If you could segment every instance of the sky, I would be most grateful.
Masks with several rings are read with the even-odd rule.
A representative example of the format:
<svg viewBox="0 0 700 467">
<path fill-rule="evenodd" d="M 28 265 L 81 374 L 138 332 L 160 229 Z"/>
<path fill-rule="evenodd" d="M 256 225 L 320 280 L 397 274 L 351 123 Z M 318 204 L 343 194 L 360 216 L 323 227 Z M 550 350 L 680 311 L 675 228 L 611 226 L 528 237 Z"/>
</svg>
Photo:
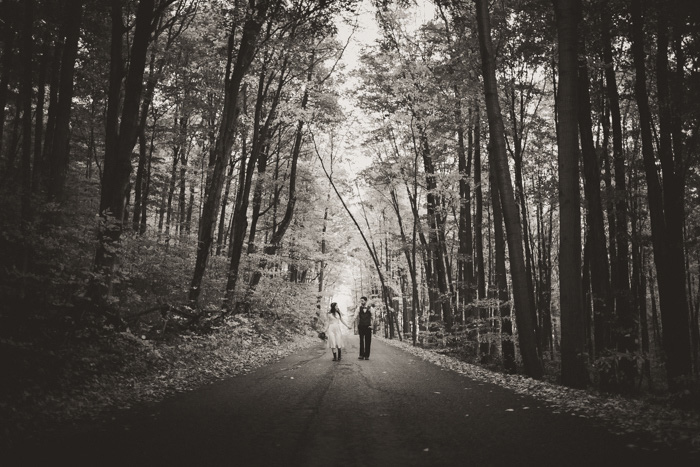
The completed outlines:
<svg viewBox="0 0 700 467">
<path fill-rule="evenodd" d="M 370 0 L 363 0 L 359 6 L 357 16 L 348 20 L 356 21 L 357 29 L 353 32 L 353 25 L 348 23 L 347 19 L 344 21 L 341 17 L 337 20 L 336 24 L 338 28 L 338 40 L 344 44 L 347 40 L 351 33 L 353 36 L 344 54 L 343 61 L 349 69 L 356 68 L 362 47 L 373 44 L 379 36 L 378 27 L 375 20 L 375 10 Z M 428 0 L 415 0 L 415 5 L 409 13 L 412 13 L 412 21 L 407 21 L 406 26 L 409 30 L 416 29 L 426 22 L 433 18 L 435 8 L 433 3 Z"/>
<path fill-rule="evenodd" d="M 363 0 L 358 10 L 358 15 L 354 18 L 349 18 L 345 20 L 339 18 L 336 24 L 338 28 L 338 40 L 344 44 L 352 33 L 352 37 L 343 57 L 343 61 L 349 69 L 356 68 L 359 57 L 362 47 L 373 44 L 375 40 L 379 37 L 377 25 L 374 18 L 374 9 L 369 0 Z M 348 20 L 355 21 L 357 28 L 353 31 L 353 24 L 348 24 Z"/>
<path fill-rule="evenodd" d="M 358 8 L 357 14 L 351 18 L 339 18 L 336 23 L 338 30 L 338 39 L 341 44 L 348 44 L 341 61 L 345 66 L 345 73 L 349 74 L 359 67 L 359 59 L 363 48 L 373 45 L 380 36 L 375 17 L 375 9 L 370 0 L 363 0 Z M 427 0 L 415 0 L 415 6 L 408 11 L 411 19 L 407 19 L 405 26 L 410 30 L 414 30 L 434 17 L 434 4 Z M 351 175 L 355 176 L 370 164 L 370 158 L 363 154 L 360 149 L 353 147 L 350 144 L 344 148 L 347 163 L 346 168 Z M 340 102 L 347 114 L 352 116 L 348 121 L 348 125 L 355 126 L 351 134 L 360 136 L 364 132 L 358 127 L 363 120 L 368 120 L 363 116 L 363 111 L 356 106 L 351 97 L 341 96 Z M 356 80 L 348 78 L 344 88 L 346 93 L 352 96 L 354 87 L 358 84 Z M 356 137 L 351 143 L 357 143 Z"/>
</svg>

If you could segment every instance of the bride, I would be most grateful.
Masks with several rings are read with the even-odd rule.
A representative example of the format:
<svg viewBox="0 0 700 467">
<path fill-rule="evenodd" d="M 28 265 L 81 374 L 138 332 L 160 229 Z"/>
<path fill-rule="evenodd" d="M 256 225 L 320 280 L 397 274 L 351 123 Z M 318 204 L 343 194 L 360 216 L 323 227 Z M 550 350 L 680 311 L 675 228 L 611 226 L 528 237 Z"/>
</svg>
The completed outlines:
<svg viewBox="0 0 700 467">
<path fill-rule="evenodd" d="M 341 323 L 350 329 L 343 319 L 340 311 L 336 302 L 333 302 L 328 313 L 328 323 L 324 333 L 328 336 L 327 347 L 331 348 L 333 355 L 333 361 L 341 361 L 341 350 L 344 346 L 343 341 L 342 328 L 340 327 Z M 337 356 L 336 353 L 336 348 L 337 350 Z"/>
</svg>

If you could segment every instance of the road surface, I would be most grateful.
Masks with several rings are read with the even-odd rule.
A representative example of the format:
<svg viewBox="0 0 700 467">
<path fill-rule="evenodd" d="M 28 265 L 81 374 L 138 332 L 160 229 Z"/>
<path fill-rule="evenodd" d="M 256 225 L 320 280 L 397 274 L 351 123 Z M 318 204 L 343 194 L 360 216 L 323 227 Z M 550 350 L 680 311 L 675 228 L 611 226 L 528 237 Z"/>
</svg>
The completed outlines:
<svg viewBox="0 0 700 467">
<path fill-rule="evenodd" d="M 36 446 L 25 446 L 3 465 L 182 466 L 558 466 L 692 465 L 687 460 L 674 453 L 649 452 L 627 447 L 631 440 L 612 434 L 590 420 L 554 412 L 538 400 L 443 369 L 375 339 L 370 360 L 358 360 L 357 336 L 349 337 L 341 362 L 333 362 L 321 343 L 245 375 L 237 376 L 187 393 L 176 395 L 161 403 L 140 406 L 99 427 L 70 431 Z"/>
</svg>

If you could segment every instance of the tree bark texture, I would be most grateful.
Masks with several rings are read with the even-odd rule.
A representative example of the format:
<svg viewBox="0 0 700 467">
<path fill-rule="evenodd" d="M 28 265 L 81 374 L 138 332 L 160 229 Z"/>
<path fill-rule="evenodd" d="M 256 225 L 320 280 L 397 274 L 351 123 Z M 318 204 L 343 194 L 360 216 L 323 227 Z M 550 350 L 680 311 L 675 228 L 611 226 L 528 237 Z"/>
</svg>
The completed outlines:
<svg viewBox="0 0 700 467">
<path fill-rule="evenodd" d="M 517 372 L 517 367 L 515 357 L 515 347 L 513 337 L 513 327 L 511 317 L 511 308 L 509 304 L 509 296 L 507 282 L 507 273 L 505 261 L 505 238 L 503 226 L 503 218 L 499 188 L 494 170 L 490 170 L 489 175 L 491 187 L 491 201 L 493 208 L 493 226 L 494 234 L 493 241 L 495 253 L 494 280 L 496 290 L 493 298 L 497 298 L 499 314 L 502 320 L 501 333 L 503 360 L 504 369 L 509 373 L 513 374 Z"/>
<path fill-rule="evenodd" d="M 610 111 L 612 135 L 613 161 L 615 188 L 614 192 L 615 208 L 615 221 L 614 238 L 610 239 L 615 246 L 615 266 L 611 269 L 617 273 L 613 277 L 615 304 L 615 314 L 620 328 L 630 328 L 634 320 L 634 316 L 630 286 L 629 258 L 630 254 L 628 224 L 626 168 L 623 146 L 622 122 L 618 89 L 613 57 L 612 42 L 610 35 L 610 12 L 608 0 L 604 0 L 602 11 L 602 30 L 603 56 L 605 67 L 605 81 L 608 104 Z M 620 334 L 617 346 L 620 351 L 632 350 L 631 342 Z"/>
<path fill-rule="evenodd" d="M 24 230 L 31 219 L 31 167 L 32 145 L 32 111 L 33 89 L 33 73 L 32 69 L 33 57 L 33 44 L 34 0 L 25 0 L 22 31 L 21 50 L 22 73 L 20 84 L 20 93 L 18 97 L 18 106 L 22 106 L 22 151 L 20 176 L 21 180 L 21 214 Z M 27 252 L 25 251 L 25 263 Z"/>
<path fill-rule="evenodd" d="M 678 199 L 678 190 L 682 191 L 682 180 L 677 172 L 669 144 L 666 126 L 668 117 L 663 95 L 668 92 L 664 76 L 666 65 L 663 57 L 657 58 L 657 79 L 659 88 L 660 132 L 659 157 L 664 178 L 663 189 L 657 172 L 652 131 L 652 118 L 646 82 L 644 39 L 644 8 L 641 0 L 633 0 L 631 4 L 632 28 L 632 51 L 635 70 L 635 95 L 639 112 L 642 143 L 642 152 L 646 178 L 653 247 L 659 291 L 659 300 L 663 330 L 663 345 L 666 356 L 666 368 L 669 384 L 672 389 L 678 389 L 682 384 L 680 380 L 691 374 L 690 338 L 688 322 L 688 305 L 685 290 L 682 233 L 681 238 L 677 239 L 678 221 L 682 223 L 683 213 L 682 197 Z M 666 54 L 664 38 L 660 36 L 659 55 Z M 661 25 L 660 35 L 665 34 Z"/>
<path fill-rule="evenodd" d="M 436 310 L 448 329 L 452 327 L 454 318 L 451 305 L 450 282 L 447 275 L 448 265 L 444 240 L 444 221 L 441 211 L 441 198 L 438 194 L 436 175 L 433 158 L 424 125 L 420 121 L 419 117 L 414 111 L 414 116 L 419 119 L 418 127 L 419 131 L 420 153 L 422 157 L 425 175 L 427 207 L 429 230 L 428 238 L 429 252 L 432 257 L 433 267 L 439 295 L 439 310 Z"/>
<path fill-rule="evenodd" d="M 42 149 L 44 121 L 45 87 L 50 59 L 50 42 L 47 33 L 43 39 L 37 86 L 36 113 L 35 121 L 34 144 L 32 171 L 32 192 L 36 192 L 40 190 L 43 171 Z"/>
<path fill-rule="evenodd" d="M 63 48 L 63 55 L 61 59 L 59 89 L 54 132 L 49 164 L 50 170 L 48 180 L 48 192 L 49 198 L 58 200 L 62 198 L 68 169 L 69 155 L 70 120 L 74 83 L 74 72 L 78 49 L 82 11 L 82 0 L 74 0 L 67 2 L 65 14 L 65 44 Z"/>
<path fill-rule="evenodd" d="M 101 295 L 109 294 L 111 283 L 111 271 L 117 259 L 113 251 L 122 234 L 126 201 L 130 191 L 129 184 L 131 169 L 131 152 L 136 142 L 138 122 L 138 115 L 148 46 L 151 35 L 151 24 L 154 8 L 154 0 L 140 0 L 136 14 L 134 32 L 130 54 L 130 63 L 124 90 L 124 99 L 121 109 L 121 122 L 119 117 L 122 75 L 124 68 L 121 43 L 124 30 L 121 1 L 113 0 L 112 7 L 112 36 L 109 97 L 107 119 L 105 156 L 99 212 L 105 222 L 98 233 L 99 243 L 95 259 L 95 267 L 106 276 L 107 290 L 103 290 Z"/>
<path fill-rule="evenodd" d="M 671 85 L 668 51 L 669 47 L 669 30 L 668 3 L 657 1 L 657 58 L 656 63 L 657 91 L 659 111 L 659 137 L 658 156 L 661 166 L 667 261 L 667 270 L 665 276 L 658 279 L 667 282 L 667 292 L 671 301 L 666 308 L 662 305 L 661 312 L 667 363 L 667 371 L 671 385 L 678 388 L 681 379 L 692 376 L 692 362 L 689 326 L 690 310 L 686 286 L 686 267 L 684 247 L 685 205 L 685 173 L 681 129 L 677 128 L 674 133 L 674 121 L 680 122 L 681 91 L 676 87 L 682 83 L 676 83 L 674 91 L 676 102 L 671 99 Z M 676 57 L 680 61 L 682 69 L 682 57 Z M 678 11 L 678 16 L 684 14 Z"/>
<path fill-rule="evenodd" d="M 580 0 L 553 0 L 556 16 L 559 50 L 559 90 L 557 98 L 558 126 L 559 197 L 560 215 L 560 250 L 559 257 L 562 367 L 561 375 L 562 384 L 576 388 L 585 388 L 589 380 L 587 369 L 585 321 L 581 288 L 581 233 L 579 175 L 579 153 L 577 123 L 578 108 L 577 101 L 577 68 L 578 24 L 580 20 Z"/>
<path fill-rule="evenodd" d="M 473 264 L 472 241 L 471 196 L 471 185 L 469 179 L 470 171 L 471 143 L 465 148 L 464 131 L 462 123 L 462 110 L 458 99 L 455 114 L 458 126 L 457 130 L 458 144 L 457 149 L 458 159 L 460 200 L 458 242 L 458 276 L 460 296 L 460 315 L 465 314 L 469 303 L 473 300 Z M 406 254 L 410 266 L 410 256 L 406 249 Z M 392 190 L 392 202 L 396 196 Z M 397 210 L 395 201 L 393 201 L 394 209 Z M 402 237 L 405 237 L 402 226 Z M 468 138 L 471 142 L 471 133 Z M 405 245 L 406 240 L 401 238 Z"/>
<path fill-rule="evenodd" d="M 153 97 L 160 72 L 160 68 L 156 73 L 155 66 L 155 51 L 152 51 L 150 60 L 148 76 L 146 80 L 146 86 L 141 106 L 138 128 L 139 150 L 139 154 L 136 178 L 134 185 L 134 209 L 132 227 L 135 232 L 139 232 L 140 218 L 142 211 L 142 204 L 144 181 L 148 156 L 145 132 L 149 110 L 152 103 Z"/>
<path fill-rule="evenodd" d="M 2 155 L 4 137 L 5 111 L 9 92 L 8 87 L 10 81 L 12 65 L 14 54 L 15 31 L 8 22 L 4 25 L 3 44 L 4 45 L 2 54 L 0 74 L 0 158 Z M 0 12 L 4 18 L 8 19 L 16 16 L 16 7 L 13 2 L 5 1 L 0 4 Z"/>
<path fill-rule="evenodd" d="M 49 190 L 49 179 L 50 171 L 49 162 L 51 157 L 56 126 L 56 116 L 58 104 L 58 99 L 60 79 L 60 69 L 63 46 L 63 39 L 56 39 L 54 43 L 52 51 L 52 61 L 50 74 L 49 101 L 47 112 L 47 120 L 44 135 L 44 142 L 42 154 L 43 165 L 41 171 L 47 194 Z"/>
<path fill-rule="evenodd" d="M 593 139 L 590 96 L 589 89 L 590 83 L 587 62 L 585 39 L 580 38 L 580 49 L 578 67 L 578 124 L 581 142 L 584 176 L 584 189 L 586 201 L 587 223 L 590 252 L 590 267 L 595 347 L 596 356 L 600 356 L 603 351 L 610 349 L 612 341 L 610 334 L 614 323 L 611 299 L 608 256 L 600 188 L 601 184 L 601 170 Z"/>
<path fill-rule="evenodd" d="M 476 271 L 476 278 L 478 298 L 482 299 L 486 298 L 486 287 L 484 257 L 483 232 L 483 198 L 482 175 L 481 138 L 481 111 L 477 101 L 474 110 L 474 160 L 473 164 L 474 168 L 475 209 L 474 220 L 474 227 Z"/>
<path fill-rule="evenodd" d="M 544 374 L 537 350 L 535 325 L 532 321 L 533 312 L 530 301 L 530 292 L 527 285 L 527 274 L 523 250 L 523 239 L 517 205 L 515 199 L 507 158 L 505 140 L 505 130 L 498 95 L 498 89 L 495 71 L 496 67 L 490 29 L 490 17 L 487 0 L 475 0 L 484 84 L 484 88 L 492 149 L 489 153 L 491 170 L 495 171 L 503 211 L 507 237 L 516 318 L 520 347 L 526 374 L 538 380 Z"/>
</svg>

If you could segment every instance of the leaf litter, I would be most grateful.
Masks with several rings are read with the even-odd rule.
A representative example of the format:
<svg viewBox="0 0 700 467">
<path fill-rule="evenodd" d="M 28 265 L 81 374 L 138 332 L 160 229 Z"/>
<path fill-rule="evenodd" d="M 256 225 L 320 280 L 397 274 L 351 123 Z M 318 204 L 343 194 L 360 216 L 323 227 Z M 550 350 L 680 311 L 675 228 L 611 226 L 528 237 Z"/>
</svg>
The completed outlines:
<svg viewBox="0 0 700 467">
<path fill-rule="evenodd" d="M 593 392 L 588 390 L 574 389 L 520 375 L 511 375 L 492 371 L 431 350 L 413 346 L 406 342 L 381 338 L 384 343 L 401 349 L 414 356 L 477 381 L 480 386 L 488 383 L 512 390 L 516 393 L 533 397 L 542 402 L 556 413 L 565 413 L 599 422 L 616 434 L 634 434 L 646 440 L 647 447 L 653 449 L 663 446 L 675 450 L 696 454 L 700 453 L 700 416 L 697 412 L 685 411 L 645 399 L 639 399 Z"/>
</svg>

